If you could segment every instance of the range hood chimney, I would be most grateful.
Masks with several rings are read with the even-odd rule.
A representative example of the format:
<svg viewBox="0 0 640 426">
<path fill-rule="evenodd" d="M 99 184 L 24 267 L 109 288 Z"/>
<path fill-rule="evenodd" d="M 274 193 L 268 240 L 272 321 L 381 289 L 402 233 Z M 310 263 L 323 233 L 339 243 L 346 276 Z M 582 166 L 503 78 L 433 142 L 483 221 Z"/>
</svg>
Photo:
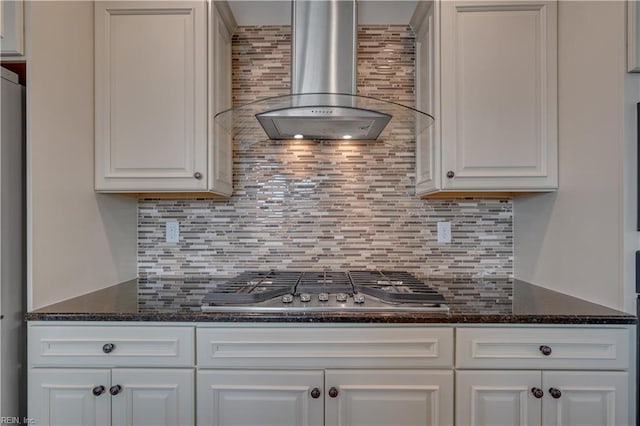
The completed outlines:
<svg viewBox="0 0 640 426">
<path fill-rule="evenodd" d="M 299 138 L 323 140 L 352 139 L 376 140 L 391 118 L 389 115 L 358 108 L 353 98 L 332 98 L 329 94 L 346 94 L 355 95 L 357 78 L 357 9 L 355 0 L 330 0 L 326 1 L 292 0 L 292 46 L 291 89 L 292 95 L 301 94 L 318 94 L 316 99 L 307 99 L 316 105 L 306 107 L 300 106 L 257 114 L 256 117 L 271 139 L 286 139 Z"/>
<path fill-rule="evenodd" d="M 216 121 L 235 135 L 248 127 L 248 115 L 254 115 L 270 139 L 355 140 L 376 140 L 391 120 L 397 121 L 419 133 L 432 123 L 433 117 L 404 105 L 363 96 L 356 95 L 357 73 L 357 9 L 356 0 L 292 0 L 292 32 L 291 95 L 264 99 L 217 114 Z"/>
</svg>

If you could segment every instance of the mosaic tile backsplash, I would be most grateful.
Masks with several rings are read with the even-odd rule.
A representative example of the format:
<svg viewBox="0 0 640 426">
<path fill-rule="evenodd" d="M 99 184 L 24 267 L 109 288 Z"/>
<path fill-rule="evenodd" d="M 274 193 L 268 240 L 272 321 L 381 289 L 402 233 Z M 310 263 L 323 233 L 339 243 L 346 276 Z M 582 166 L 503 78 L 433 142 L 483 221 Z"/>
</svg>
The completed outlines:
<svg viewBox="0 0 640 426">
<path fill-rule="evenodd" d="M 512 204 L 510 200 L 423 200 L 415 196 L 415 142 L 411 140 L 366 142 L 345 141 L 335 142 L 236 140 L 234 144 L 234 196 L 224 201 L 143 199 L 139 201 L 138 261 L 140 278 L 158 275 L 202 275 L 229 277 L 248 269 L 403 269 L 422 277 L 455 275 L 510 277 L 513 271 Z M 408 26 L 368 26 L 359 28 L 358 59 L 358 93 L 413 105 L 414 36 Z M 239 27 L 233 39 L 233 97 L 236 104 L 268 96 L 287 94 L 289 90 L 290 27 Z M 437 244 L 436 223 L 440 221 L 452 222 L 452 244 Z M 179 221 L 181 237 L 178 244 L 165 243 L 165 222 Z M 501 294 L 505 289 L 488 289 Z"/>
</svg>

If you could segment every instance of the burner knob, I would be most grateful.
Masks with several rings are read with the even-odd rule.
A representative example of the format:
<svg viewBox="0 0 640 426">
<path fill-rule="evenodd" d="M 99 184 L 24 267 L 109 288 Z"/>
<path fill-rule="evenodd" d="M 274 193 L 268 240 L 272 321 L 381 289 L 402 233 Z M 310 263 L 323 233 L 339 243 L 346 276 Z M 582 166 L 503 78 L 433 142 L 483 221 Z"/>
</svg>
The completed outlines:
<svg viewBox="0 0 640 426">
<path fill-rule="evenodd" d="M 304 293 L 300 294 L 300 301 L 303 302 L 309 302 L 311 299 L 311 295 L 307 293 Z"/>
<path fill-rule="evenodd" d="M 365 296 L 362 294 L 358 293 L 354 295 L 354 302 L 358 304 L 361 304 L 365 302 Z"/>
<path fill-rule="evenodd" d="M 289 294 L 286 294 L 282 296 L 282 302 L 285 303 L 292 303 L 293 301 L 293 295 Z"/>
<path fill-rule="evenodd" d="M 346 302 L 348 297 L 347 294 L 343 293 L 338 293 L 336 296 L 336 300 L 339 302 Z"/>
<path fill-rule="evenodd" d="M 319 293 L 318 296 L 319 301 L 321 302 L 325 302 L 329 300 L 329 295 L 326 293 Z"/>
</svg>

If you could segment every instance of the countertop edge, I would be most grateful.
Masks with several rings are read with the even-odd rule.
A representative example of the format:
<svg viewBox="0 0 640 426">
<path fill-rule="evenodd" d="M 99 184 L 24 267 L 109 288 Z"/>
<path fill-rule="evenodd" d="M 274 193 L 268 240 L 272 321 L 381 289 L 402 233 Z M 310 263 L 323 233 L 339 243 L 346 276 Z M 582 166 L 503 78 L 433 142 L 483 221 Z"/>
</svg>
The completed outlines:
<svg viewBox="0 0 640 426">
<path fill-rule="evenodd" d="M 552 315 L 476 315 L 420 314 L 416 315 L 380 314 L 371 313 L 360 315 L 349 314 L 329 315 L 307 314 L 300 315 L 280 314 L 225 313 L 221 314 L 209 313 L 177 314 L 173 313 L 161 314 L 117 314 L 107 313 L 103 314 L 89 313 L 26 313 L 26 321 L 75 321 L 98 322 L 103 321 L 126 322 L 182 322 L 205 323 L 209 322 L 232 323 L 261 323 L 265 322 L 282 323 L 374 323 L 383 324 L 387 323 L 462 324 L 550 324 L 583 325 L 637 325 L 637 318 L 631 315 L 625 316 Z"/>
<path fill-rule="evenodd" d="M 24 317 L 26 321 L 147 322 L 218 323 L 315 323 L 438 324 L 500 324 L 633 325 L 638 323 L 637 316 L 519 280 L 513 278 L 513 293 L 509 311 L 504 311 L 505 305 L 499 305 L 494 309 L 489 309 L 480 302 L 479 308 L 465 293 L 450 295 L 446 302 L 452 309 L 448 312 L 413 312 L 409 311 L 381 312 L 372 311 L 316 312 L 254 312 L 240 311 L 218 312 L 203 312 L 199 310 L 199 304 L 192 301 L 189 306 L 180 306 L 170 303 L 165 306 L 163 298 L 159 307 L 140 306 L 141 294 L 138 285 L 138 280 L 134 279 L 85 295 L 65 300 L 27 313 Z"/>
</svg>

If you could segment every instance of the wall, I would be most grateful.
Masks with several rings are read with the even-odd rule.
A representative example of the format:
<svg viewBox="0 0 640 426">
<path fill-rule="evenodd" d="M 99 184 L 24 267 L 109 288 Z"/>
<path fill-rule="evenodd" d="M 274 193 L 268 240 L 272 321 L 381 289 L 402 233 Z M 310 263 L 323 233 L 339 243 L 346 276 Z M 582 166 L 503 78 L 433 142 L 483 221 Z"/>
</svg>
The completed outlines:
<svg viewBox="0 0 640 426">
<path fill-rule="evenodd" d="M 503 276 L 512 275 L 512 203 L 508 200 L 421 200 L 414 195 L 415 167 L 415 141 L 385 131 L 382 142 L 343 142 L 270 141 L 262 139 L 237 138 L 234 147 L 234 195 L 227 201 L 146 199 L 139 203 L 138 259 L 140 276 L 195 274 L 227 277 L 247 269 L 354 269 L 371 267 L 409 270 L 421 276 L 463 274 L 477 276 L 485 273 Z M 289 94 L 289 27 L 240 27 L 233 39 L 233 97 L 236 104 L 274 95 Z M 413 105 L 414 35 L 407 26 L 372 26 L 359 28 L 359 90 L 361 94 L 373 95 Z M 437 221 L 452 221 L 453 244 L 443 245 L 436 242 Z M 180 222 L 181 240 L 177 245 L 164 242 L 164 225 L 169 219 Z M 386 48 L 384 57 L 378 53 Z"/>
<path fill-rule="evenodd" d="M 28 75 L 27 105 L 28 231 L 28 309 L 35 308 L 111 285 L 135 277 L 136 217 L 136 199 L 94 194 L 93 149 L 94 132 L 93 99 L 93 3 L 85 1 L 60 2 L 30 1 L 26 3 L 27 19 L 27 59 Z"/>
<path fill-rule="evenodd" d="M 559 187 L 558 193 L 519 198 L 514 201 L 515 276 L 524 280 L 612 307 L 634 312 L 632 252 L 637 246 L 637 234 L 635 230 L 635 126 L 628 124 L 635 121 L 635 102 L 639 101 L 638 76 L 626 74 L 625 21 L 625 2 L 617 1 L 595 2 L 573 2 L 559 2 Z"/>
</svg>

